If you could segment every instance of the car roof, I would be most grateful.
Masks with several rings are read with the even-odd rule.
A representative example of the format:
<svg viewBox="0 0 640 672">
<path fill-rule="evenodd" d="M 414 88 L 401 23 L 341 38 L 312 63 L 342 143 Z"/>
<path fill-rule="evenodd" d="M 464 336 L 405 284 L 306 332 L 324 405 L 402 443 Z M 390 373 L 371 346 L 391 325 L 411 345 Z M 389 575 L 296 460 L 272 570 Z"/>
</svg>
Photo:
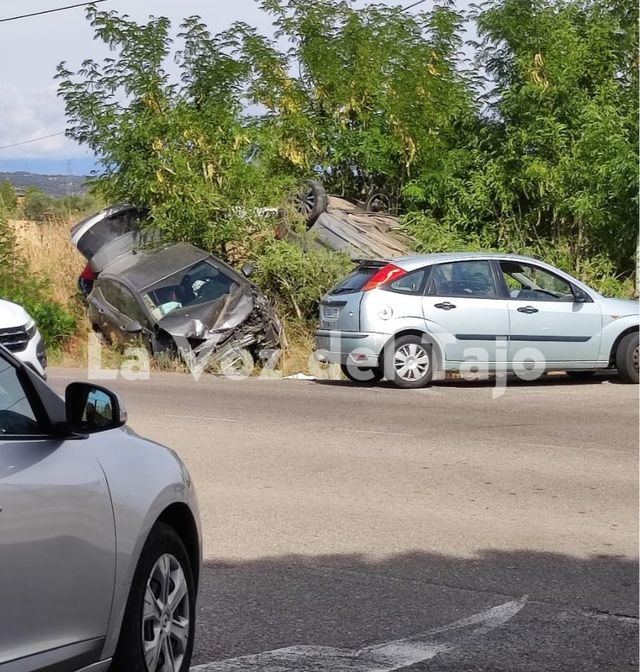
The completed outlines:
<svg viewBox="0 0 640 672">
<path fill-rule="evenodd" d="M 141 290 L 199 261 L 212 256 L 207 252 L 187 243 L 178 243 L 173 245 L 156 250 L 128 252 L 116 258 L 106 266 L 100 275 L 119 276 L 123 278 L 136 290 Z"/>
<path fill-rule="evenodd" d="M 507 260 L 525 262 L 532 262 L 544 265 L 547 265 L 538 259 L 517 254 L 488 252 L 447 252 L 443 253 L 436 253 L 416 255 L 411 255 L 390 259 L 389 261 L 405 270 L 410 271 L 428 265 L 439 263 L 445 263 L 464 260 Z"/>
</svg>

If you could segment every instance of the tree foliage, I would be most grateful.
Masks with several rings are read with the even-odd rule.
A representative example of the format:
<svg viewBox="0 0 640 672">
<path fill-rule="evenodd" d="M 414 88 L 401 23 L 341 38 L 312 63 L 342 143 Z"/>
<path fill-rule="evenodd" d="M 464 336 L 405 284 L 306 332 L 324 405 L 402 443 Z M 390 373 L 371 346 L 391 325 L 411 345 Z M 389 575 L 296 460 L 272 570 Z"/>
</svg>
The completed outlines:
<svg viewBox="0 0 640 672">
<path fill-rule="evenodd" d="M 638 220 L 638 5 L 630 0 L 492 0 L 465 14 L 446 1 L 414 14 L 377 3 L 359 9 L 347 0 L 264 0 L 259 4 L 274 20 L 275 37 L 266 37 L 243 22 L 213 36 L 197 16 L 184 19 L 174 48 L 168 19 L 152 18 L 144 25 L 113 12 L 87 11 L 96 36 L 111 48 L 113 56 L 100 63 L 87 59 L 75 73 L 62 63 L 58 70 L 59 91 L 66 105 L 69 135 L 94 150 L 103 165 L 93 184 L 108 200 L 124 200 L 149 208 L 156 223 L 173 239 L 189 240 L 233 259 L 284 251 L 273 243 L 273 223 L 246 215 L 257 207 L 278 205 L 301 177 L 320 176 L 332 191 L 358 198 L 379 187 L 395 194 L 421 249 L 486 248 L 556 252 L 562 265 L 593 275 L 628 273 L 632 269 Z M 474 20 L 481 42 L 463 45 L 464 22 Z M 166 67 L 172 55 L 177 63 L 178 78 Z"/>
</svg>

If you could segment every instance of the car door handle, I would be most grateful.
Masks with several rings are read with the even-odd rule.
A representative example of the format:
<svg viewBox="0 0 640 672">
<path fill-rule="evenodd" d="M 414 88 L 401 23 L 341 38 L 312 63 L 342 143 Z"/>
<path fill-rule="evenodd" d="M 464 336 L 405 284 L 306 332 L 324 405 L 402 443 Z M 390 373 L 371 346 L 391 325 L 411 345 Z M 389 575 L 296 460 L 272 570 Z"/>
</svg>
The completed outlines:
<svg viewBox="0 0 640 672">
<path fill-rule="evenodd" d="M 446 310 L 450 310 L 456 308 L 456 305 L 453 304 L 447 301 L 448 302 L 445 302 L 434 304 L 434 307 L 439 309 Z"/>
<path fill-rule="evenodd" d="M 537 309 L 532 306 L 523 306 L 525 307 L 521 307 L 517 308 L 517 311 L 523 313 L 527 314 L 531 314 L 539 312 L 538 309 Z"/>
<path fill-rule="evenodd" d="M 106 311 L 102 308 L 98 308 L 97 310 L 99 314 L 103 315 L 105 312 Z"/>
</svg>

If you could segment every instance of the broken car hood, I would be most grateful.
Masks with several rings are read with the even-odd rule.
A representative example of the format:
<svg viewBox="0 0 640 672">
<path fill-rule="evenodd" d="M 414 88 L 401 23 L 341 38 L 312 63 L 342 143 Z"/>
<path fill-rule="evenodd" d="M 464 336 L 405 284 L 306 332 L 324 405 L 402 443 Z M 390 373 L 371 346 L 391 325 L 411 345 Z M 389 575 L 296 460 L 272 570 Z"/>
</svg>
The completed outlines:
<svg viewBox="0 0 640 672">
<path fill-rule="evenodd" d="M 234 329 L 247 319 L 254 309 L 254 301 L 252 295 L 243 286 L 239 286 L 234 291 L 216 300 L 178 308 L 157 322 L 160 328 L 175 337 L 206 339 L 212 335 L 207 332 L 224 332 Z"/>
</svg>

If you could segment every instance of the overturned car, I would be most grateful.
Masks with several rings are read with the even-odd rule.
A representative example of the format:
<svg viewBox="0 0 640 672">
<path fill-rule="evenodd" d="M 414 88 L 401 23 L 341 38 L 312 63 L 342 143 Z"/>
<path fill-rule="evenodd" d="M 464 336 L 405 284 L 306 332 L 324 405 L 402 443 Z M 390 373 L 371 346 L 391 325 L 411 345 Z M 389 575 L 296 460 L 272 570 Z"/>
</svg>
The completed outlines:
<svg viewBox="0 0 640 672">
<path fill-rule="evenodd" d="M 72 242 L 87 259 L 93 282 L 86 298 L 88 315 L 93 328 L 112 341 L 142 341 L 152 353 L 190 351 L 196 355 L 226 352 L 230 349 L 246 349 L 256 358 L 265 358 L 269 352 L 278 347 L 281 337 L 281 324 L 268 301 L 248 279 L 252 268 L 247 264 L 240 274 L 223 261 L 192 245 L 185 243 L 163 245 L 156 233 L 140 226 L 146 214 L 130 206 L 117 206 L 104 210 L 74 226 L 71 232 Z"/>
</svg>

